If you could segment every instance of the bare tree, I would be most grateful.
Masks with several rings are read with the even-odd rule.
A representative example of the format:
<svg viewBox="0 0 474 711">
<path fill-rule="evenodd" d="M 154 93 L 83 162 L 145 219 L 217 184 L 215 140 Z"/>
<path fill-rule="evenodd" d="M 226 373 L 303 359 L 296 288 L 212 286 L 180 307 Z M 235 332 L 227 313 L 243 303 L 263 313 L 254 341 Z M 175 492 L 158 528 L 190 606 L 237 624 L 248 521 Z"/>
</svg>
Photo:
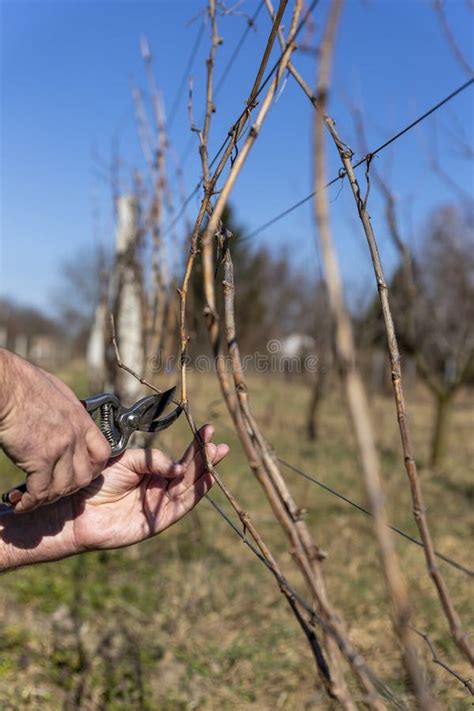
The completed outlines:
<svg viewBox="0 0 474 711">
<path fill-rule="evenodd" d="M 333 333 L 331 313 L 328 302 L 327 290 L 324 282 L 317 282 L 311 311 L 315 319 L 314 329 L 317 359 L 316 370 L 311 379 L 311 391 L 306 420 L 306 428 L 308 439 L 315 442 L 318 438 L 319 426 L 318 421 L 320 408 L 324 395 L 333 360 Z"/>
<path fill-rule="evenodd" d="M 435 404 L 435 415 L 431 440 L 430 463 L 433 468 L 440 465 L 445 449 L 447 422 L 449 408 L 459 390 L 474 374 L 474 234 L 472 221 L 467 218 L 464 211 L 452 206 L 446 206 L 437 211 L 431 218 L 420 252 L 415 258 L 413 267 L 416 275 L 416 300 L 406 305 L 406 279 L 401 279 L 400 294 L 394 284 L 394 305 L 396 314 L 401 312 L 405 305 L 412 308 L 415 336 L 406 327 L 406 319 L 401 319 L 402 347 L 414 354 L 419 371 L 433 396 Z"/>
<path fill-rule="evenodd" d="M 95 310 L 100 301 L 103 290 L 104 277 L 107 273 L 110 266 L 110 255 L 101 247 L 97 245 L 91 249 L 83 248 L 66 260 L 61 266 L 58 285 L 53 292 L 54 304 L 58 319 L 69 336 L 81 345 L 86 344 Z"/>
</svg>

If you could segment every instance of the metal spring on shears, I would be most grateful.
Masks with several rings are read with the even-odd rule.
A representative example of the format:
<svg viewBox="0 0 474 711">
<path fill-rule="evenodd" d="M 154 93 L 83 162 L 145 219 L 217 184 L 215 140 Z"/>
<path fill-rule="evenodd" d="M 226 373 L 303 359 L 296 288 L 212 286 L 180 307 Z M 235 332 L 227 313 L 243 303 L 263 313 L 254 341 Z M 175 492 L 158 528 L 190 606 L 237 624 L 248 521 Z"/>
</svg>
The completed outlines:
<svg viewBox="0 0 474 711">
<path fill-rule="evenodd" d="M 101 431 L 108 441 L 112 447 L 116 444 L 116 439 L 114 431 L 113 420 L 113 409 L 111 403 L 104 403 L 100 408 L 100 422 L 99 426 Z"/>
</svg>

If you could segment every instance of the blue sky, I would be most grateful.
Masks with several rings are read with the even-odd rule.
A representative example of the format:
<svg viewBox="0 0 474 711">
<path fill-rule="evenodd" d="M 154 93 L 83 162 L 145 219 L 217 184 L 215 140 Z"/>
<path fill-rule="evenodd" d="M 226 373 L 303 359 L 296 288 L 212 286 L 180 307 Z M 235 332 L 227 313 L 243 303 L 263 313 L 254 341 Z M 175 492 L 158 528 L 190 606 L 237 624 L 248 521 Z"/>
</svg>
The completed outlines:
<svg viewBox="0 0 474 711">
<path fill-rule="evenodd" d="M 126 192 L 133 167 L 146 171 L 137 136 L 131 92 L 132 85 L 147 86 L 139 49 L 140 33 L 147 36 L 152 47 L 157 80 L 168 108 L 172 106 L 202 19 L 203 2 L 122 0 L 1 0 L 1 191 L 0 294 L 52 311 L 61 263 L 98 242 L 113 243 L 111 192 L 101 175 L 97 155 L 109 160 L 113 141 L 118 142 L 122 162 L 121 187 Z M 369 145 L 372 149 L 469 78 L 448 45 L 429 0 L 347 0 L 339 30 L 330 107 L 341 133 L 355 149 L 358 145 L 349 108 L 355 102 L 363 108 Z M 289 79 L 268 119 L 231 198 L 238 218 L 250 231 L 311 191 L 311 107 L 302 93 Z M 381 155 L 376 165 L 388 175 L 399 200 L 400 214 L 411 242 L 419 241 L 431 209 L 456 197 L 430 167 L 428 153 L 433 147 L 446 170 L 470 193 L 473 186 L 472 166 L 459 154 L 457 136 L 472 142 L 474 91 L 472 87 Z M 211 153 L 218 148 L 247 98 L 269 29 L 269 19 L 263 9 L 218 98 L 211 139 Z M 348 187 L 331 189 L 334 232 L 348 289 L 348 300 L 357 299 L 372 286 L 369 260 Z M 310 203 L 256 238 L 278 249 L 286 246 L 295 265 L 309 274 L 318 268 Z M 445 0 L 450 25 L 467 59 L 474 62 L 472 15 L 468 0 Z M 217 56 L 217 79 L 246 26 L 244 17 L 221 17 L 219 24 L 224 43 Z M 381 197 L 373 189 L 369 206 L 388 270 L 394 265 L 394 252 L 386 235 Z M 190 139 L 186 100 L 183 94 L 169 138 L 178 154 L 182 154 Z M 193 67 L 196 118 L 201 114 L 208 36 L 206 31 Z M 199 163 L 195 149 L 184 165 L 186 188 L 189 193 L 199 180 Z M 300 54 L 294 61 L 308 81 L 314 83 L 315 57 Z M 329 4 L 321 0 L 314 14 L 317 38 Z M 333 147 L 329 145 L 329 178 L 337 174 L 339 163 Z M 246 1 L 238 8 L 252 14 L 258 3 Z M 191 216 L 197 211 L 197 197 L 190 205 Z"/>
</svg>

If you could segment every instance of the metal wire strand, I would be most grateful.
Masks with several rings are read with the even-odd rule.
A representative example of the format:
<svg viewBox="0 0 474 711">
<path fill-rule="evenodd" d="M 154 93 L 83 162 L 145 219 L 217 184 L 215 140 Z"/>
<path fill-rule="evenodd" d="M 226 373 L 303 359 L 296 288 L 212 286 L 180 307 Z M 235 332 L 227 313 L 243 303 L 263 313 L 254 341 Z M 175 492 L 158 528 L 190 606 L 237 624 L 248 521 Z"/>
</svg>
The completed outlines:
<svg viewBox="0 0 474 711">
<path fill-rule="evenodd" d="M 295 465 L 276 455 L 277 460 L 284 466 L 298 474 L 307 480 L 315 484 L 327 492 L 333 495 L 367 516 L 372 517 L 372 513 L 367 509 L 361 505 L 355 502 L 340 492 L 314 477 Z M 474 571 L 454 559 L 447 556 L 440 552 L 435 551 L 435 555 L 449 565 L 470 577 L 474 577 Z M 391 530 L 410 542 L 422 548 L 424 547 L 422 542 L 402 529 L 389 524 Z M 231 429 L 222 424 L 221 427 L 231 433 Z"/>
<path fill-rule="evenodd" d="M 474 83 L 474 79 L 470 79 L 436 104 L 375 149 L 356 162 L 353 167 L 356 169 L 367 162 L 368 157 L 372 158 L 410 131 L 439 109 L 472 85 Z M 273 217 L 248 234 L 240 238 L 243 240 L 249 240 L 267 229 L 309 201 L 317 194 L 315 190 L 305 197 Z M 324 188 L 325 190 L 344 178 L 346 174 L 344 169 L 341 169 L 336 177 L 327 183 Z"/>
<path fill-rule="evenodd" d="M 372 513 L 365 508 L 316 478 L 308 474 L 301 469 L 281 458 L 277 457 L 278 461 L 284 466 L 338 498 L 369 517 L 373 517 Z M 455 568 L 469 576 L 474 578 L 474 571 L 457 562 L 457 561 L 435 550 L 435 555 L 440 559 Z M 389 528 L 396 533 L 411 542 L 423 548 L 423 542 L 395 526 L 389 524 Z"/>
<path fill-rule="evenodd" d="M 332 634 L 326 623 L 317 613 L 312 606 L 310 606 L 288 582 L 288 581 L 277 573 L 263 556 L 253 543 L 240 530 L 217 502 L 206 493 L 206 498 L 214 509 L 241 540 L 276 578 L 280 586 L 284 587 L 288 591 L 292 597 L 309 615 L 311 624 L 317 623 L 330 634 Z M 407 707 L 381 679 L 367 666 L 366 671 L 379 694 L 386 699 L 390 701 L 394 708 L 400 711 L 407 711 Z"/>
</svg>

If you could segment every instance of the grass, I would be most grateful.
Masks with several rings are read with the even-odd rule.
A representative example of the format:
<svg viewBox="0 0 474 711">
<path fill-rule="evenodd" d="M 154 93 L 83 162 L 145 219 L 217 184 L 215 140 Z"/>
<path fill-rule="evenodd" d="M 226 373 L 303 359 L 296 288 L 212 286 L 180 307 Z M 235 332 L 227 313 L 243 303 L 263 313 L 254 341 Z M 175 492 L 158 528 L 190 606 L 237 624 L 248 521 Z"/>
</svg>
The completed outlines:
<svg viewBox="0 0 474 711">
<path fill-rule="evenodd" d="M 332 709 L 322 691 L 307 646 L 274 581 L 205 500 L 187 518 L 157 538 L 127 550 L 93 553 L 56 563 L 24 569 L 2 577 L 0 672 L 0 709 L 80 708 L 84 709 L 203 710 Z M 399 651 L 392 632 L 381 573 L 368 518 L 288 470 L 283 471 L 298 503 L 306 509 L 307 520 L 317 542 L 329 553 L 324 569 L 331 598 L 349 625 L 351 638 L 373 669 L 401 696 L 407 692 Z M 250 377 L 253 408 L 279 455 L 363 504 L 364 494 L 344 401 L 335 385 L 322 405 L 319 441 L 311 444 L 304 438 L 304 406 L 310 394 L 304 381 L 262 377 Z M 431 525 L 437 548 L 472 567 L 467 543 L 472 525 L 472 435 L 473 411 L 468 392 L 459 396 L 450 424 L 449 453 L 442 471 L 435 474 L 422 465 L 427 461 L 432 408 L 428 395 L 419 388 L 409 396 L 409 409 Z M 245 461 L 211 375 L 191 374 L 192 403 L 197 421 L 213 421 L 218 441 L 228 441 L 233 451 L 220 467 L 223 477 L 252 516 L 293 584 L 304 591 L 293 565 L 288 545 Z M 422 550 L 398 538 L 397 547 L 410 587 L 416 626 L 430 634 L 444 660 L 466 676 L 470 673 L 451 641 L 432 585 L 425 571 Z M 393 405 L 389 398 L 375 395 L 371 398 L 391 522 L 416 535 L 401 457 Z M 471 708 L 463 687 L 430 660 L 427 647 L 420 640 L 419 653 L 426 661 L 427 673 L 435 695 L 451 710 Z M 467 628 L 473 623 L 468 577 L 441 563 L 454 600 Z M 158 440 L 163 449 L 178 456 L 190 438 L 183 418 Z M 62 374 L 81 396 L 85 393 L 85 380 L 80 363 Z M 18 481 L 19 472 L 4 458 L 0 464 L 3 488 Z M 211 493 L 228 510 L 219 492 Z"/>
</svg>

